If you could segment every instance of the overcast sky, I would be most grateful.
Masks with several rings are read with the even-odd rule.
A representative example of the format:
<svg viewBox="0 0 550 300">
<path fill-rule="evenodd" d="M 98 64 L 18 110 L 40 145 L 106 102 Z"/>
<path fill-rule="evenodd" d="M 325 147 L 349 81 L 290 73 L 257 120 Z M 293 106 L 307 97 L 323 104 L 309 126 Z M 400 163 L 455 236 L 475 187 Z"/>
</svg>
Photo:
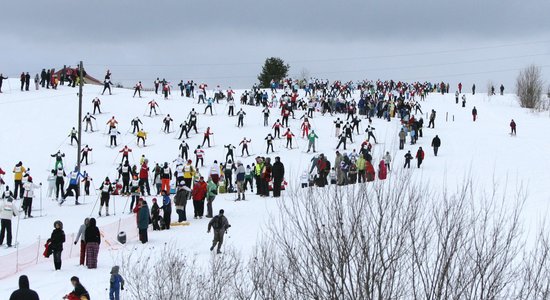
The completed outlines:
<svg viewBox="0 0 550 300">
<path fill-rule="evenodd" d="M 305 1 L 217 0 L 184 1 L 108 0 L 74 1 L 47 0 L 27 2 L 3 0 L 0 6 L 0 70 L 4 75 L 15 76 L 22 71 L 37 72 L 46 66 L 58 68 L 64 64 L 73 65 L 81 59 L 92 76 L 102 78 L 106 69 L 111 69 L 113 81 L 131 85 L 139 80 L 149 87 L 157 76 L 173 81 L 194 79 L 208 84 L 247 88 L 253 84 L 265 58 L 273 56 L 281 57 L 291 65 L 290 75 L 296 77 L 305 70 L 312 76 L 331 79 L 354 80 L 365 78 L 407 80 L 444 80 L 455 84 L 460 80 L 468 87 L 474 82 L 481 88 L 491 79 L 496 84 L 504 83 L 511 90 L 519 68 L 531 63 L 541 65 L 546 82 L 550 82 L 550 1 L 546 0 L 399 0 Z"/>
</svg>

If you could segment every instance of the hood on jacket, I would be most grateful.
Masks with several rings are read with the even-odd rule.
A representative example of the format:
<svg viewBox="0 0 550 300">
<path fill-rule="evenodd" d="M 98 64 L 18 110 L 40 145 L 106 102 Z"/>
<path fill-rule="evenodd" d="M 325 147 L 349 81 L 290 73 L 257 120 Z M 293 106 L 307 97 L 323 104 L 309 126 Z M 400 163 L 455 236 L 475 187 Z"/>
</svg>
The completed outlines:
<svg viewBox="0 0 550 300">
<path fill-rule="evenodd" d="M 94 228 L 92 227 L 96 227 L 96 219 L 94 218 L 90 218 L 89 221 L 89 225 L 87 226 Z"/>
<path fill-rule="evenodd" d="M 27 276 L 25 275 L 21 275 L 19 278 L 19 288 L 22 289 L 30 289 L 29 281 Z"/>
<path fill-rule="evenodd" d="M 54 222 L 54 229 L 58 223 L 61 230 L 62 228 L 63 230 L 63 223 L 60 221 L 58 220 Z"/>
<path fill-rule="evenodd" d="M 120 270 L 119 266 L 113 266 L 110 273 L 111 274 L 115 275 L 119 274 L 119 268 Z"/>
</svg>

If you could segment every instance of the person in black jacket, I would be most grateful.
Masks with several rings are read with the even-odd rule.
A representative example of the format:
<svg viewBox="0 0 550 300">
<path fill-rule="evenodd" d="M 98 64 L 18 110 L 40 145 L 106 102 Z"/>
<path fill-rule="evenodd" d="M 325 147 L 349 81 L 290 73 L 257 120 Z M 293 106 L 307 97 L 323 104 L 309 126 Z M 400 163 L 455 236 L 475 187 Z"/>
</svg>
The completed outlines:
<svg viewBox="0 0 550 300">
<path fill-rule="evenodd" d="M 285 172 L 283 163 L 280 161 L 280 157 L 275 157 L 275 161 L 272 167 L 273 187 L 273 197 L 280 197 L 281 191 L 281 186 L 284 176 L 284 172 Z"/>
<path fill-rule="evenodd" d="M 39 300 L 39 296 L 38 295 L 35 291 L 30 289 L 28 277 L 25 275 L 21 275 L 19 278 L 19 289 L 13 292 L 10 297 L 9 300 Z"/>
<path fill-rule="evenodd" d="M 100 231 L 96 225 L 96 218 L 90 218 L 89 223 L 85 231 L 86 253 L 86 266 L 90 269 L 97 269 L 97 259 L 99 250 L 99 246 L 101 241 Z"/>
<path fill-rule="evenodd" d="M 29 91 L 30 83 L 30 79 L 31 77 L 28 71 L 25 75 L 25 91 Z"/>
<path fill-rule="evenodd" d="M 0 73 L 0 93 L 2 93 L 2 90 L 3 80 L 8 79 L 8 77 L 3 77 L 3 74 Z"/>
<path fill-rule="evenodd" d="M 65 241 L 65 234 L 63 230 L 63 223 L 58 220 L 54 222 L 54 229 L 49 240 L 50 244 L 48 249 L 53 255 L 54 264 L 55 270 L 60 270 L 62 265 L 61 257 L 63 249 L 63 244 Z"/>
<path fill-rule="evenodd" d="M 438 149 L 441 145 L 441 141 L 437 134 L 432 140 L 431 146 L 433 147 L 434 152 L 434 156 L 437 156 L 438 152 Z"/>
<path fill-rule="evenodd" d="M 74 276 L 72 277 L 71 278 L 71 284 L 73 285 L 74 289 L 69 295 L 64 295 L 63 299 L 77 298 L 83 300 L 90 300 L 90 297 L 88 291 L 82 285 L 80 282 L 78 277 Z"/>
</svg>

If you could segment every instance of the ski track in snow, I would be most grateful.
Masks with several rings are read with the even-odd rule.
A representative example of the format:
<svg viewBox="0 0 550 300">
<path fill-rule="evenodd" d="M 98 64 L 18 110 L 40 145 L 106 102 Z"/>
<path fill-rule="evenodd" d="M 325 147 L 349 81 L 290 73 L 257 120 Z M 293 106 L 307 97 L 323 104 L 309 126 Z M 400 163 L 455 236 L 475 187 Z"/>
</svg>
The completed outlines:
<svg viewBox="0 0 550 300">
<path fill-rule="evenodd" d="M 375 135 L 381 144 L 372 146 L 375 167 L 385 151 L 390 151 L 393 157 L 393 169 L 401 168 L 407 149 L 414 154 L 420 145 L 426 151 L 426 157 L 420 170 L 411 162 L 412 175 L 439 190 L 446 182 L 452 190 L 470 173 L 478 191 L 491 190 L 493 177 L 512 194 L 520 182 L 528 185 L 529 191 L 524 213 L 525 231 L 532 230 L 547 212 L 550 198 L 545 188 L 550 178 L 550 160 L 545 155 L 550 147 L 550 141 L 543 136 L 550 131 L 550 120 L 546 114 L 535 114 L 518 106 L 513 95 L 487 97 L 486 94 L 467 95 L 467 107 L 455 104 L 454 94 L 430 94 L 425 102 L 421 101 L 425 127 L 429 121 L 425 114 L 433 108 L 437 111 L 436 129 L 424 128 L 424 137 L 415 145 L 406 145 L 404 150 L 398 151 L 397 133 L 400 127 L 396 118 L 389 122 L 374 118 Z M 83 144 L 93 148 L 93 164 L 81 167 L 90 174 L 97 189 L 105 177 L 116 178 L 116 166 L 112 161 L 119 161 L 118 152 L 126 144 L 134 150 L 129 158 L 131 164 L 138 163 L 140 156 L 144 153 L 153 168 L 155 163 L 172 162 L 178 155 L 180 141 L 174 138 L 192 107 L 198 112 L 199 134 L 190 133 L 190 138 L 186 140 L 190 147 L 190 159 L 196 160 L 192 153 L 198 144 L 202 144 L 203 133 L 209 125 L 214 134 L 211 140 L 213 147 L 205 149 L 205 166 L 199 171 L 206 176 L 214 160 L 225 160 L 225 144 L 238 145 L 243 137 L 250 139 L 249 152 L 265 157 L 265 136 L 273 131 L 270 127 L 263 127 L 262 107 L 241 106 L 237 100 L 235 112 L 242 107 L 247 114 L 244 119 L 244 128 L 237 128 L 235 118 L 227 117 L 225 103 L 215 104 L 217 116 L 203 115 L 205 105 L 196 103 L 196 99 L 183 98 L 175 93 L 167 101 L 152 92 L 143 92 L 142 98 L 132 98 L 133 89 L 115 89 L 115 95 L 98 96 L 101 86 L 84 86 L 83 115 L 94 110 L 91 101 L 96 95 L 102 100 L 101 109 L 111 113 L 95 114 L 94 133 L 82 133 Z M 4 179 L 13 190 L 12 168 L 20 159 L 30 171 L 35 183 L 42 182 L 43 208 L 46 216 L 34 219 L 21 219 L 18 238 L 20 250 L 36 241 L 37 237 L 49 237 L 55 220 L 62 220 L 67 237 L 76 232 L 85 217 L 97 215 L 97 208 L 92 212 L 97 196 L 93 195 L 81 200 L 90 204 L 74 207 L 72 197 L 60 208 L 57 203 L 46 198 L 48 169 L 53 168 L 54 160 L 49 156 L 59 149 L 66 154 L 64 165 L 68 174 L 76 160 L 76 148 L 69 145 L 66 138 L 73 126 L 77 127 L 77 89 L 60 86 L 58 90 L 45 90 L 25 92 L 8 89 L 7 81 L 3 87 L 5 93 L 0 94 L 1 146 L 0 165 L 6 172 Z M 100 251 L 98 269 L 88 270 L 78 266 L 78 259 L 65 260 L 61 272 L 53 272 L 53 263 L 49 262 L 36 265 L 1 281 L 0 298 L 6 299 L 17 286 L 19 274 L 29 275 L 31 288 L 36 290 L 43 299 L 58 299 L 72 289 L 68 278 L 78 275 L 94 299 L 106 298 L 110 269 L 117 261 L 118 252 Z M 245 255 L 250 254 L 270 214 L 277 214 L 277 203 L 273 198 L 263 199 L 249 193 L 245 202 L 233 202 L 235 195 L 219 194 L 214 203 L 214 212 L 224 208 L 232 226 L 225 242 L 226 246 L 235 248 Z M 210 258 L 209 248 L 212 236 L 206 233 L 208 219 L 192 220 L 192 204 L 188 204 L 186 213 L 191 226 L 179 226 L 167 231 L 149 233 L 149 244 L 144 246 L 135 240 L 128 241 L 127 249 L 160 248 L 165 242 L 173 242 L 187 253 L 204 262 Z M 299 187 L 299 175 L 308 167 L 312 154 L 305 153 L 308 141 L 301 139 L 300 120 L 289 119 L 291 130 L 296 136 L 293 142 L 294 152 L 284 148 L 286 140 L 274 140 L 275 152 L 267 157 L 280 156 L 285 167 L 290 188 Z M 316 147 L 317 153 L 326 153 L 333 164 L 337 140 L 334 136 L 333 117 L 316 113 L 311 125 L 319 137 Z M 150 99 L 156 99 L 163 113 L 168 113 L 175 120 L 171 127 L 176 133 L 165 134 L 160 131 L 163 117 L 151 118 L 142 116 Z M 137 116 L 142 120 L 144 130 L 148 132 L 147 147 L 137 147 L 135 135 L 125 133 L 130 129 L 130 121 Z M 109 137 L 103 134 L 110 116 L 115 116 L 119 123 L 118 148 L 108 148 Z M 98 226 L 114 223 L 121 218 L 135 218 L 122 211 L 126 198 L 116 197 L 116 216 L 98 218 Z M 438 157 L 434 157 L 429 143 L 437 133 L 443 142 Z M 510 137 L 508 124 L 513 117 L 518 125 L 518 137 Z M 252 163 L 255 156 L 241 158 L 239 146 L 235 151 L 235 158 L 246 165 Z M 366 134 L 362 133 L 360 138 L 354 135 L 354 144 L 348 144 L 348 153 L 359 146 Z M 270 125 L 279 117 L 279 109 L 271 109 Z M 478 122 L 472 122 L 471 110 L 474 105 L 478 108 Z M 16 250 L 0 248 L 0 257 Z M 39 209 L 39 190 L 32 206 Z M 361 120 L 360 128 L 363 133 L 368 120 Z M 17 219 L 13 220 L 14 237 L 17 229 Z M 12 87 L 18 86 L 16 80 L 10 78 Z M 237 91 L 234 99 L 239 99 L 241 91 Z M 445 121 L 445 113 L 449 112 L 449 122 Z M 171 218 L 177 218 L 174 210 Z"/>
</svg>

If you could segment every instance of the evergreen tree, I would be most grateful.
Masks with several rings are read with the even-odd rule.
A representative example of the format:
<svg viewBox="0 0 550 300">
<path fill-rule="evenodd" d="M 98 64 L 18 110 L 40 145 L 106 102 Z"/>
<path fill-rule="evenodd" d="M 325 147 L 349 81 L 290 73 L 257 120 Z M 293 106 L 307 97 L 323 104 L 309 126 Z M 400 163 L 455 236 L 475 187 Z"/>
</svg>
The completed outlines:
<svg viewBox="0 0 550 300">
<path fill-rule="evenodd" d="M 262 88 L 269 88 L 271 80 L 279 81 L 287 76 L 290 66 L 284 62 L 281 58 L 272 57 L 266 59 L 263 67 L 262 68 L 262 72 L 259 74 L 258 79 Z"/>
</svg>

